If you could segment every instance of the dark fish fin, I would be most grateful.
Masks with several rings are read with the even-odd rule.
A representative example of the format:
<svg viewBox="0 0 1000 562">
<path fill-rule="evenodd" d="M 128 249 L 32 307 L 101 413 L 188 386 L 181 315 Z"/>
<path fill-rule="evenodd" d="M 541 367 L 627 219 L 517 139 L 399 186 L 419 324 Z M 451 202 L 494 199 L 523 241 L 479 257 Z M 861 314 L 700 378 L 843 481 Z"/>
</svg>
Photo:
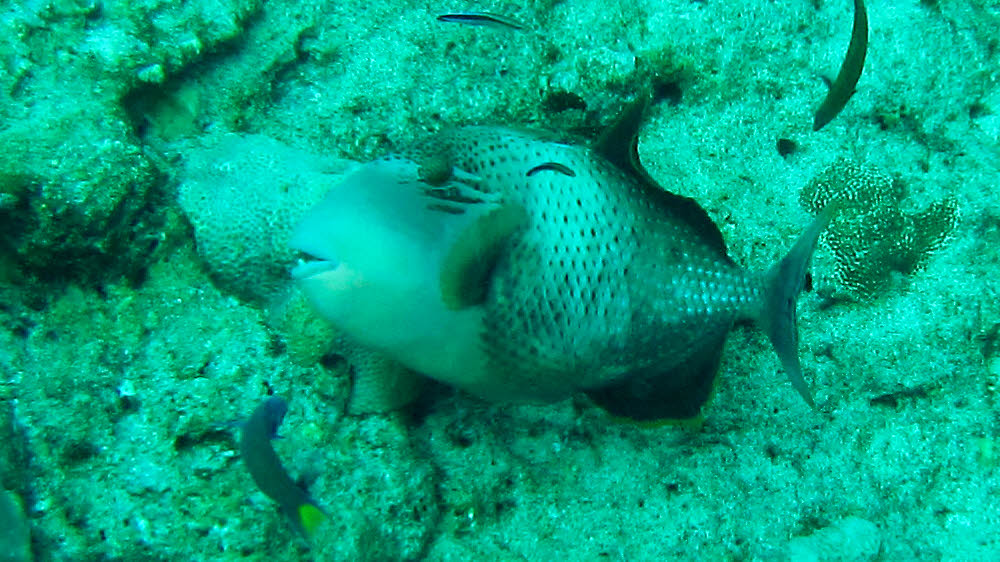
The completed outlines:
<svg viewBox="0 0 1000 562">
<path fill-rule="evenodd" d="M 601 136 L 592 147 L 593 150 L 627 173 L 649 177 L 639 162 L 637 148 L 639 127 L 642 123 L 646 109 L 652 97 L 648 91 L 643 91 L 635 100 L 626 105 L 616 120 Z"/>
<path fill-rule="evenodd" d="M 693 199 L 671 193 L 656 184 L 655 188 L 658 192 L 653 199 L 661 201 L 661 206 L 665 207 L 671 215 L 685 222 L 699 235 L 714 248 L 718 251 L 720 259 L 731 262 L 726 245 L 721 232 L 718 227 L 703 208 Z M 646 191 L 653 196 L 652 187 Z"/>
<path fill-rule="evenodd" d="M 635 421 L 687 420 L 699 416 L 702 406 L 710 399 L 726 338 L 726 331 L 705 344 L 703 352 L 696 354 L 684 363 L 664 372 L 633 375 L 618 383 L 585 392 L 593 401 L 614 416 Z"/>
<path fill-rule="evenodd" d="M 765 287 L 765 305 L 760 322 L 772 344 L 792 385 L 808 404 L 814 407 L 814 402 L 803 376 L 797 352 L 798 336 L 797 329 L 796 300 L 806 281 L 808 265 L 819 237 L 836 212 L 835 206 L 830 205 L 820 213 L 801 235 L 787 255 L 771 268 L 766 274 Z"/>
<path fill-rule="evenodd" d="M 689 224 L 694 230 L 718 250 L 723 259 L 729 260 L 728 253 L 722 235 L 717 226 L 698 203 L 692 199 L 668 192 L 653 179 L 641 164 L 637 150 L 638 142 L 638 131 L 651 98 L 650 92 L 646 90 L 624 108 L 617 120 L 605 131 L 592 148 L 596 152 L 635 179 L 644 187 L 647 197 L 673 216 Z"/>
<path fill-rule="evenodd" d="M 489 285 L 490 277 L 502 250 L 509 237 L 519 229 L 527 220 L 527 214 L 523 207 L 513 204 L 505 204 L 485 214 L 469 226 L 458 238 L 443 261 L 440 277 L 440 282 L 443 302 L 451 309 L 459 309 L 479 304 L 485 300 Z"/>
</svg>

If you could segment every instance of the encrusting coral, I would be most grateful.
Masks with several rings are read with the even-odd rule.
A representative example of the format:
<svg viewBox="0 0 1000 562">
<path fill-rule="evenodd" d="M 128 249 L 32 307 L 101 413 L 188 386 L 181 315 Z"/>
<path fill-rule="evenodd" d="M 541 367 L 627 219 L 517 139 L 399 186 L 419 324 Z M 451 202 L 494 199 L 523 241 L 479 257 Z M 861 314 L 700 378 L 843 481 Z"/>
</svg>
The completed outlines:
<svg viewBox="0 0 1000 562">
<path fill-rule="evenodd" d="M 243 299 L 255 302 L 269 302 L 288 286 L 288 273 L 298 254 L 288 246 L 291 228 L 303 213 L 320 200 L 329 188 L 351 165 L 348 161 L 322 157 L 289 146 L 265 136 L 229 134 L 203 140 L 189 150 L 179 192 L 179 204 L 193 226 L 199 254 L 218 284 Z"/>
<path fill-rule="evenodd" d="M 872 167 L 844 159 L 839 159 L 810 181 L 800 193 L 800 204 L 815 214 L 834 201 L 841 207 L 821 240 L 834 254 L 836 263 L 832 281 L 850 297 L 859 300 L 869 300 L 884 292 L 890 285 L 893 273 L 912 274 L 924 266 L 932 253 L 946 242 L 958 223 L 958 203 L 953 199 L 938 201 L 918 213 L 904 213 L 900 207 L 905 195 L 902 185 Z"/>
</svg>

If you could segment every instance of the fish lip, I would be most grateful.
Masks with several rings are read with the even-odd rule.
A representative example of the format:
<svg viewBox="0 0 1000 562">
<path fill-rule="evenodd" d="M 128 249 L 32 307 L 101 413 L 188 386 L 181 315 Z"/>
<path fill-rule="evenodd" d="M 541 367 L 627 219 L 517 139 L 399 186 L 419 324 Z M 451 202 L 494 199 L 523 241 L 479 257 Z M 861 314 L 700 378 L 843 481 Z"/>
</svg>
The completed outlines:
<svg viewBox="0 0 1000 562">
<path fill-rule="evenodd" d="M 318 276 L 328 272 L 336 270 L 338 266 L 337 262 L 326 260 L 314 260 L 308 261 L 300 260 L 298 264 L 291 270 L 291 277 L 295 280 L 302 280 Z"/>
</svg>

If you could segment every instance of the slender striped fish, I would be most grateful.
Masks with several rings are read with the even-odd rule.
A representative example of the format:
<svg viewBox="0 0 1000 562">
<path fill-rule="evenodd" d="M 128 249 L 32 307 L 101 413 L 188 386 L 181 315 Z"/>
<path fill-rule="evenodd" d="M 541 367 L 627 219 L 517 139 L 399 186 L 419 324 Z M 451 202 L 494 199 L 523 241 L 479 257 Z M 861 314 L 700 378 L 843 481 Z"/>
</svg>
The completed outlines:
<svg viewBox="0 0 1000 562">
<path fill-rule="evenodd" d="M 511 17 L 495 14 L 483 12 L 460 12 L 438 15 L 437 20 L 443 22 L 464 24 L 465 25 L 487 27 L 497 29 L 521 31 L 524 30 L 524 25 Z"/>
</svg>

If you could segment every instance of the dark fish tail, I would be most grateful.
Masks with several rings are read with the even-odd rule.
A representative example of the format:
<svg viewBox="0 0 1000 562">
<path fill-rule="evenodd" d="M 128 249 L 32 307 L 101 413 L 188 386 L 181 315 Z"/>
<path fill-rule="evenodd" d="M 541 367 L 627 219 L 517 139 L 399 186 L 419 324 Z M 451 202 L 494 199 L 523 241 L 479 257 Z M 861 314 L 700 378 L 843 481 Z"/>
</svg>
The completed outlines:
<svg viewBox="0 0 1000 562">
<path fill-rule="evenodd" d="M 853 95 L 857 84 L 862 74 L 866 57 L 868 40 L 868 19 L 863 0 L 854 0 L 854 19 L 851 38 L 845 58 L 839 71 L 820 107 L 814 117 L 813 131 L 818 131 L 835 117 L 842 110 Z"/>
<path fill-rule="evenodd" d="M 835 210 L 831 205 L 820 213 L 801 235 L 787 255 L 772 267 L 767 273 L 765 279 L 765 302 L 760 321 L 772 344 L 792 385 L 808 404 L 814 408 L 814 402 L 803 376 L 797 352 L 798 339 L 796 307 L 796 299 L 804 286 L 809 262 L 819 237 L 833 216 Z"/>
</svg>

